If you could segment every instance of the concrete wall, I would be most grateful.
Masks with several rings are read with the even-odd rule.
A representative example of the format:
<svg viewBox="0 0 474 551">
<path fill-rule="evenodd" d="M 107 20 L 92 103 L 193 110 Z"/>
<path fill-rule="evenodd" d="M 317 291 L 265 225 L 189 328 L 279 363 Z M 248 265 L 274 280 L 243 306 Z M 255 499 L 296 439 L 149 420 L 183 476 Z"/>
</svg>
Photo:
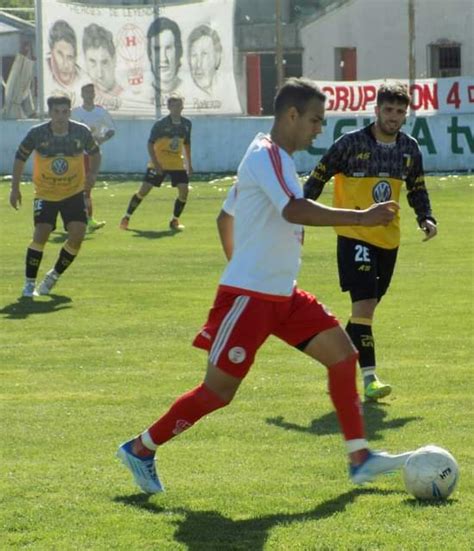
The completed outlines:
<svg viewBox="0 0 474 551">
<path fill-rule="evenodd" d="M 387 78 L 408 78 L 408 0 L 354 0 L 330 12 L 301 28 L 301 41 L 304 49 L 303 60 L 303 71 L 306 76 L 319 80 L 335 80 L 335 48 L 348 47 L 357 47 L 357 80 L 364 80 Z M 415 14 L 416 78 L 427 78 L 429 74 L 428 45 L 442 39 L 460 43 L 462 59 L 462 75 L 474 75 L 474 0 L 417 0 Z"/>
<path fill-rule="evenodd" d="M 193 122 L 192 147 L 193 164 L 195 172 L 235 172 L 248 145 L 257 132 L 269 132 L 273 120 L 269 117 L 214 117 L 194 117 Z M 446 172 L 455 171 L 474 170 L 474 114 L 454 115 L 440 115 L 428 117 L 419 117 L 409 120 L 405 128 L 407 132 L 412 133 L 419 141 L 424 157 L 425 170 Z M 154 120 L 116 120 L 117 135 L 102 147 L 103 159 L 101 170 L 106 173 L 138 173 L 144 171 L 147 161 L 146 143 Z M 324 152 L 341 134 L 353 130 L 371 122 L 371 118 L 350 116 L 328 117 L 323 134 L 316 141 L 310 151 L 295 155 L 298 171 L 309 171 Z M 25 121 L 0 121 L 0 174 L 11 174 L 13 160 L 16 149 L 30 127 L 38 121 L 27 120 Z M 26 172 L 31 174 L 31 159 L 26 166 Z"/>
</svg>

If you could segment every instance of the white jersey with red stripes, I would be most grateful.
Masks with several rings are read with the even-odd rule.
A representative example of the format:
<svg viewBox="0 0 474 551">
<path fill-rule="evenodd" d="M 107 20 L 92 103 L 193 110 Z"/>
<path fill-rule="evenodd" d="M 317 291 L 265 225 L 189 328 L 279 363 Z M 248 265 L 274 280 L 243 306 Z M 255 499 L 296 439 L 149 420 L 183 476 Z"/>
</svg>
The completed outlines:
<svg viewBox="0 0 474 551">
<path fill-rule="evenodd" d="M 225 211 L 234 215 L 234 249 L 232 257 L 220 281 L 221 286 L 226 290 L 276 300 L 285 300 L 290 297 L 296 284 L 296 279 L 299 269 L 303 229 L 301 225 L 292 224 L 283 219 L 282 212 L 290 199 L 303 197 L 293 158 L 273 142 L 268 135 L 258 134 L 250 145 L 239 166 L 236 188 L 232 188 L 224 206 Z"/>
</svg>

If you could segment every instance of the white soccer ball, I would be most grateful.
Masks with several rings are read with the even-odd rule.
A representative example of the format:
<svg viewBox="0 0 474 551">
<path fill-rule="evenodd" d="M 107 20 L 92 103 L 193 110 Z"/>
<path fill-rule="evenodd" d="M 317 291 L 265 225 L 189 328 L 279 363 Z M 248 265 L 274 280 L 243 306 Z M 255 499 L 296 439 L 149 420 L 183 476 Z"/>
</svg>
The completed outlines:
<svg viewBox="0 0 474 551">
<path fill-rule="evenodd" d="M 416 450 L 408 459 L 405 464 L 403 473 L 406 490 L 416 498 L 425 500 L 446 499 L 455 489 L 459 476 L 459 467 L 454 457 L 446 450 L 440 447 L 433 445 L 427 445 Z"/>
</svg>

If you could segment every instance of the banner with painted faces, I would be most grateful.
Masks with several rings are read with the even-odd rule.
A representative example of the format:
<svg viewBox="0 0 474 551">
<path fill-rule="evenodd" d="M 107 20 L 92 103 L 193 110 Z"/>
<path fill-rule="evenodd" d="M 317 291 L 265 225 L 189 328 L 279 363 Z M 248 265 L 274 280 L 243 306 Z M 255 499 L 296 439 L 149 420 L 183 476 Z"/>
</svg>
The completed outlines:
<svg viewBox="0 0 474 551">
<path fill-rule="evenodd" d="M 42 33 L 44 98 L 61 91 L 71 96 L 73 107 L 81 104 L 80 90 L 82 85 L 92 82 L 95 86 L 95 102 L 115 114 L 130 116 L 154 116 L 157 110 L 165 112 L 168 97 L 173 93 L 184 97 L 185 114 L 241 114 L 234 71 L 234 0 L 200 0 L 162 7 L 94 6 L 56 0 L 42 0 Z"/>
</svg>

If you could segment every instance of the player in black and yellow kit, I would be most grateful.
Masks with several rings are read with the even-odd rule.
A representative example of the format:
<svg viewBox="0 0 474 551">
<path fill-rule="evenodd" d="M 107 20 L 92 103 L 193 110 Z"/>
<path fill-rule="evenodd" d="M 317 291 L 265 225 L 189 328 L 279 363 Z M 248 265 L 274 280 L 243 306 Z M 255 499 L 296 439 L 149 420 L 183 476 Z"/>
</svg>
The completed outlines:
<svg viewBox="0 0 474 551">
<path fill-rule="evenodd" d="M 170 176 L 172 186 L 178 188 L 178 196 L 174 204 L 173 215 L 169 224 L 170 230 L 179 231 L 185 229 L 179 222 L 179 218 L 185 207 L 188 195 L 189 176 L 192 172 L 191 155 L 191 120 L 181 116 L 183 108 L 183 99 L 176 95 L 171 95 L 168 99 L 167 104 L 170 114 L 156 122 L 152 128 L 148 142 L 148 151 L 150 159 L 144 179 L 140 188 L 131 198 L 126 212 L 120 223 L 120 229 L 128 229 L 129 219 L 133 213 L 153 187 L 160 187 L 166 176 Z"/>
<path fill-rule="evenodd" d="M 338 139 L 318 163 L 304 187 L 305 197 L 315 200 L 319 197 L 325 184 L 331 177 L 335 176 L 333 204 L 337 208 L 365 209 L 375 202 L 393 200 L 398 202 L 403 181 L 406 185 L 408 202 L 415 211 L 418 223 L 425 234 L 424 240 L 432 239 L 437 233 L 436 221 L 432 215 L 430 202 L 424 179 L 422 156 L 417 141 L 400 130 L 405 121 L 410 98 L 406 89 L 401 83 L 383 84 L 377 93 L 376 122 L 364 128 L 351 132 Z M 400 240 L 399 213 L 387 227 L 379 226 L 371 228 L 359 226 L 336 227 L 337 239 L 337 254 L 340 284 L 343 291 L 349 291 L 352 303 L 351 317 L 346 328 L 359 352 L 359 363 L 362 370 L 366 399 L 377 400 L 391 393 L 391 386 L 380 381 L 375 374 L 376 364 L 372 324 L 376 306 L 388 289 L 394 269 Z"/>
<path fill-rule="evenodd" d="M 31 128 L 17 150 L 14 163 L 10 200 L 11 206 L 16 209 L 21 205 L 20 183 L 25 163 L 34 150 L 33 169 L 33 181 L 35 190 L 34 209 L 34 234 L 26 255 L 26 280 L 22 296 L 45 295 L 49 293 L 61 275 L 73 261 L 78 253 L 85 234 L 87 219 L 85 208 L 85 195 L 89 194 L 93 186 L 100 163 L 100 153 L 99 148 L 87 126 L 70 120 L 71 104 L 70 98 L 66 96 L 51 96 L 47 101 L 51 120 Z M 61 249 L 56 263 L 35 290 L 35 284 L 45 245 L 51 232 L 55 229 L 58 212 L 60 213 L 67 233 L 67 240 Z M 90 171 L 86 177 L 84 167 L 84 151 L 90 156 Z"/>
</svg>

